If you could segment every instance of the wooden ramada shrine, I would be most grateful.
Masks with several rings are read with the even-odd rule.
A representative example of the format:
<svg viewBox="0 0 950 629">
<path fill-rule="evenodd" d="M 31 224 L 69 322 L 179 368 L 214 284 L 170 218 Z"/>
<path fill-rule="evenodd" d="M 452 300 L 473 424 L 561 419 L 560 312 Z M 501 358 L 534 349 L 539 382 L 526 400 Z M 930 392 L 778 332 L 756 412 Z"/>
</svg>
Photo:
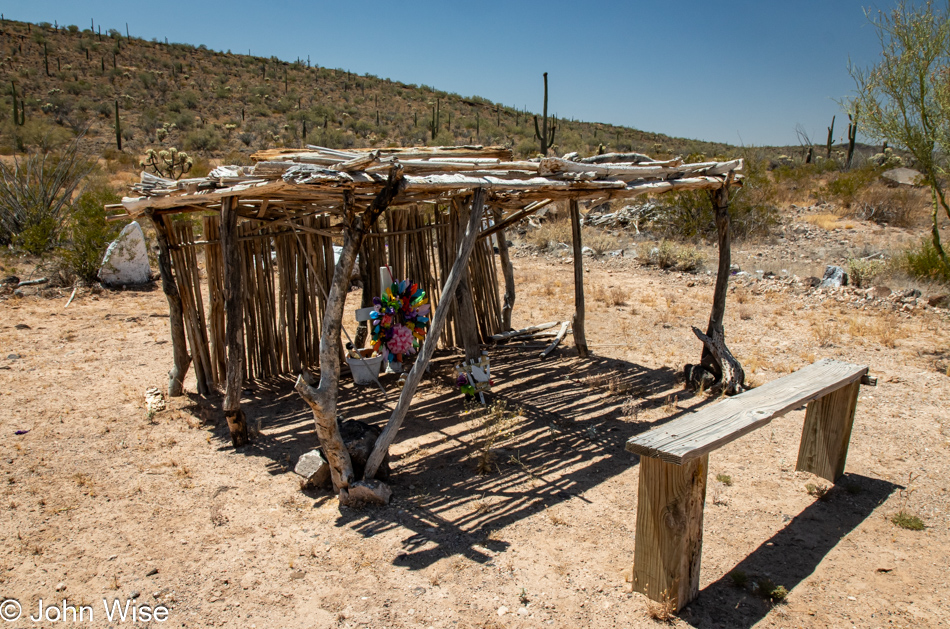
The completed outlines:
<svg viewBox="0 0 950 629">
<path fill-rule="evenodd" d="M 168 301 L 174 364 L 169 374 L 169 396 L 181 395 L 186 370 L 193 365 L 200 394 L 220 385 L 226 391 L 223 406 L 235 448 L 250 440 L 240 398 L 244 381 L 298 373 L 296 389 L 313 411 L 316 431 L 342 505 L 352 501 L 374 478 L 406 414 L 436 345 L 465 348 L 466 359 L 479 355 L 481 343 L 510 329 L 516 294 L 504 230 L 555 201 L 568 201 L 572 223 L 575 296 L 573 338 L 580 357 L 586 357 L 580 204 L 593 205 L 645 195 L 684 190 L 708 190 L 716 212 L 720 254 L 711 317 L 705 334 L 693 328 L 704 344 L 702 365 L 717 376 L 718 386 L 731 393 L 741 390 L 742 369 L 724 346 L 722 326 L 730 261 L 729 188 L 740 184 L 741 160 L 687 164 L 678 159 L 658 161 L 637 153 L 554 157 L 515 161 L 509 148 L 474 146 L 334 150 L 313 146 L 302 149 L 275 149 L 255 153 L 253 166 L 218 166 L 206 177 L 173 181 L 146 174 L 120 206 L 133 218 L 148 217 L 156 228 L 162 286 Z M 364 479 L 356 478 L 336 418 L 345 300 L 355 274 L 363 280 L 363 307 L 380 293 L 379 267 L 390 266 L 394 278 L 417 281 L 429 296 L 433 307 L 429 331 L 404 384 L 397 403 L 365 467 Z M 195 234 L 194 221 L 173 221 L 173 215 L 201 211 L 202 234 Z M 198 270 L 198 252 L 204 250 L 205 282 Z"/>
</svg>

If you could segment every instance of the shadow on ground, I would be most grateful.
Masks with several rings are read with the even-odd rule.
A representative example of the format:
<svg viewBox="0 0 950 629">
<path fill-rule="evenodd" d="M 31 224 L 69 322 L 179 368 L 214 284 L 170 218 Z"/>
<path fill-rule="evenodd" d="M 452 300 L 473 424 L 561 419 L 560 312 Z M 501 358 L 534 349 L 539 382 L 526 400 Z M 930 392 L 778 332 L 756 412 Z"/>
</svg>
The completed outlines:
<svg viewBox="0 0 950 629">
<path fill-rule="evenodd" d="M 846 473 L 824 498 L 816 501 L 722 577 L 701 590 L 698 598 L 680 612 L 680 617 L 699 629 L 727 628 L 745 629 L 753 626 L 769 613 L 772 605 L 753 592 L 754 584 L 767 577 L 776 585 L 782 585 L 790 592 L 811 574 L 830 551 L 847 535 L 871 515 L 893 492 L 902 488 L 890 482 Z M 749 580 L 743 588 L 736 585 L 731 573 L 744 573 Z"/>
<path fill-rule="evenodd" d="M 536 351 L 503 346 L 490 350 L 494 388 L 490 398 L 516 412 L 516 418 L 483 463 L 492 473 L 477 474 L 476 455 L 485 456 L 486 421 L 482 411 L 466 413 L 462 397 L 455 388 L 453 366 L 461 356 L 451 350 L 437 352 L 393 448 L 392 504 L 384 508 L 344 509 L 338 521 L 368 537 L 400 527 L 408 533 L 395 564 L 419 569 L 454 553 L 487 563 L 492 556 L 478 547 L 499 551 L 506 547 L 492 532 L 555 504 L 576 498 L 584 501 L 584 492 L 638 464 L 638 457 L 623 450 L 627 439 L 657 424 L 637 421 L 639 410 L 661 406 L 669 407 L 664 422 L 690 411 L 676 405 L 677 399 L 692 408 L 709 401 L 683 390 L 678 372 L 668 368 L 649 369 L 631 362 L 597 357 L 578 359 L 570 349 L 540 361 Z M 299 456 L 317 446 L 311 412 L 293 389 L 292 378 L 248 384 L 242 404 L 252 426 L 259 419 L 263 433 L 240 453 L 264 458 L 272 474 L 289 473 Z M 394 375 L 382 376 L 383 384 L 393 390 L 385 397 L 374 387 L 357 387 L 346 377 L 341 385 L 339 408 L 341 416 L 383 426 L 398 397 Z M 212 428 L 223 452 L 232 449 L 226 423 L 220 419 Z M 199 399 L 201 414 L 220 417 L 219 400 Z M 307 494 L 322 503 L 328 494 L 316 491 Z"/>
</svg>

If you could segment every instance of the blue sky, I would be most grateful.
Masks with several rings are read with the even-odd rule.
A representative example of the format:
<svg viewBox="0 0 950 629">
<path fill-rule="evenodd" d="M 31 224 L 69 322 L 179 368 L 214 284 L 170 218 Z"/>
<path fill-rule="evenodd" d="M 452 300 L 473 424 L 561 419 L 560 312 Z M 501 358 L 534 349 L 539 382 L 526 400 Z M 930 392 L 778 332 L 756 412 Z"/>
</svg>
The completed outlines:
<svg viewBox="0 0 950 629">
<path fill-rule="evenodd" d="M 289 60 L 309 57 L 316 64 L 414 83 L 539 111 L 542 103 L 542 72 L 549 71 L 550 109 L 562 117 L 619 124 L 675 136 L 748 145 L 797 144 L 795 126 L 801 124 L 816 142 L 823 143 L 832 115 L 837 114 L 835 137 L 845 137 L 847 122 L 836 100 L 848 96 L 854 85 L 847 71 L 849 59 L 859 66 L 875 62 L 880 44 L 862 9 L 868 7 L 890 8 L 891 4 L 838 0 L 682 2 L 493 2 L 330 2 L 293 0 L 206 2 L 140 2 L 133 0 L 3 0 L 0 9 L 6 17 L 34 22 L 47 21 L 88 27 L 91 21 L 124 32 L 126 22 L 133 36 L 186 43 Z"/>
</svg>

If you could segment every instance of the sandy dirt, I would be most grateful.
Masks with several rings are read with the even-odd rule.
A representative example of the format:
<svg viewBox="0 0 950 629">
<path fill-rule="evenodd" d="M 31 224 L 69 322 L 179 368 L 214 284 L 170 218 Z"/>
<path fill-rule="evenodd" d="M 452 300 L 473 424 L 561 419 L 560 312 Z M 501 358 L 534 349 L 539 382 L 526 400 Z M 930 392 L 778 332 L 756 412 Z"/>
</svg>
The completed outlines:
<svg viewBox="0 0 950 629">
<path fill-rule="evenodd" d="M 301 491 L 292 467 L 299 456 L 316 445 L 311 414 L 288 380 L 248 384 L 243 401 L 249 418 L 260 421 L 262 434 L 252 446 L 233 450 L 217 397 L 200 398 L 191 377 L 184 396 L 150 417 L 143 406 L 146 387 L 164 387 L 171 362 L 166 302 L 160 290 L 81 293 L 66 310 L 67 291 L 38 291 L 0 301 L 0 593 L 35 615 L 39 601 L 93 606 L 94 626 L 108 626 L 101 599 L 168 606 L 170 627 L 652 627 L 651 606 L 627 581 L 634 554 L 638 459 L 622 447 L 628 438 L 715 400 L 685 390 L 679 373 L 701 350 L 689 327 L 706 325 L 714 277 L 642 267 L 629 257 L 588 262 L 588 338 L 595 356 L 579 360 L 570 342 L 542 362 L 538 347 L 508 346 L 491 349 L 496 399 L 507 406 L 492 425 L 465 409 L 452 383 L 452 355 L 441 352 L 391 453 L 393 501 L 388 507 L 342 508 L 326 491 Z M 680 627 L 938 627 L 947 625 L 950 546 L 948 444 L 950 326 L 947 311 L 867 299 L 853 291 L 818 292 L 790 279 L 755 280 L 755 275 L 735 279 L 727 311 L 727 339 L 754 383 L 762 384 L 825 356 L 869 365 L 879 384 L 861 391 L 845 476 L 836 486 L 794 469 L 804 412 L 795 411 L 711 454 L 705 517 L 700 597 L 670 622 Z M 574 306 L 570 259 L 516 248 L 514 264 L 519 286 L 515 325 L 568 318 Z M 340 391 L 345 418 L 384 423 L 396 398 L 348 383 Z M 786 244 L 739 247 L 739 265 L 761 263 L 778 272 L 786 262 L 769 257 Z M 755 593 L 754 584 L 767 578 L 790 591 L 785 603 L 771 603 Z M 923 518 L 925 531 L 904 530 L 890 520 L 901 509 Z M 729 573 L 745 572 L 748 583 L 738 587 Z M 828 234 L 829 243 L 864 235 Z M 22 620 L 9 626 L 41 626 Z"/>
</svg>

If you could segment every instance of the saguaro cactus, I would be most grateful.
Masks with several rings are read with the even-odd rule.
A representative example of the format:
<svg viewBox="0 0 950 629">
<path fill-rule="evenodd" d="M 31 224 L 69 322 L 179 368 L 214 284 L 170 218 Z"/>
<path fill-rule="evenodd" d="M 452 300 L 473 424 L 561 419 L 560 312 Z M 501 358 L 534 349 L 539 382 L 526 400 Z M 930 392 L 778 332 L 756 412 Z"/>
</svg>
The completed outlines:
<svg viewBox="0 0 950 629">
<path fill-rule="evenodd" d="M 536 136 L 540 143 L 540 151 L 543 156 L 547 155 L 548 151 L 553 144 L 556 130 L 556 121 L 552 119 L 549 126 L 548 111 L 548 72 L 543 73 L 544 87 L 543 114 L 543 120 L 541 126 L 539 127 L 537 114 L 534 117 L 534 124 Z"/>
<path fill-rule="evenodd" d="M 828 128 L 828 132 L 826 146 L 826 158 L 830 160 L 833 141 L 833 134 L 835 118 L 834 114 L 832 119 L 831 124 Z"/>
<path fill-rule="evenodd" d="M 116 99 L 115 104 L 115 129 L 117 148 L 120 152 L 122 150 L 121 131 L 121 127 L 119 109 L 118 101 Z"/>
<path fill-rule="evenodd" d="M 853 116 L 849 112 L 849 117 L 848 138 L 849 142 L 846 163 L 846 169 L 851 169 L 853 162 L 858 121 L 859 111 L 856 104 Z"/>
<path fill-rule="evenodd" d="M 434 140 L 438 133 L 439 122 L 440 114 L 440 99 L 436 99 L 436 103 L 432 110 L 432 117 L 430 125 L 430 131 L 432 139 Z"/>
<path fill-rule="evenodd" d="M 23 126 L 25 123 L 25 102 L 20 100 L 18 108 L 18 101 L 15 82 L 11 82 L 12 89 L 13 109 L 13 121 L 16 126 Z"/>
</svg>

